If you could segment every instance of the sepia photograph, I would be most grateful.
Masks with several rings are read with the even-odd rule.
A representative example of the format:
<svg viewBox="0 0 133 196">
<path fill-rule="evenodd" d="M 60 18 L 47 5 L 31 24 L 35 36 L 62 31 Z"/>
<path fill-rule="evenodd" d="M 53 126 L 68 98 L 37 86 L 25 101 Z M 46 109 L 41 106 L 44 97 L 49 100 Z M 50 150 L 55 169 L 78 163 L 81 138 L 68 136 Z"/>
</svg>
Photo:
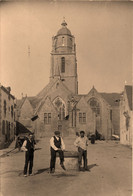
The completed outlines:
<svg viewBox="0 0 133 196">
<path fill-rule="evenodd" d="M 48 1 L 1 1 L 0 6 L 0 196 L 132 196 L 132 158 L 133 102 L 133 8 L 132 2 L 90 1 L 60 1 L 56 0 Z"/>
</svg>

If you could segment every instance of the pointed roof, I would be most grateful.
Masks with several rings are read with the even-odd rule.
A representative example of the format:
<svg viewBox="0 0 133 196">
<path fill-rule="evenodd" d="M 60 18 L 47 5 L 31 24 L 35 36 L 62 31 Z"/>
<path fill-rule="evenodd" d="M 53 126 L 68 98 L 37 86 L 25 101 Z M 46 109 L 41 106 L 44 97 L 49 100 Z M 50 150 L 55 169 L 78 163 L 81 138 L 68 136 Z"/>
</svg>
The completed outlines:
<svg viewBox="0 0 133 196">
<path fill-rule="evenodd" d="M 89 92 L 88 95 L 91 93 L 93 94 L 98 93 L 98 92 L 94 86 L 94 84 L 92 88 Z"/>
<path fill-rule="evenodd" d="M 40 99 L 41 100 L 44 96 L 45 98 L 45 96 L 52 87 L 58 80 L 58 78 L 56 78 L 52 80 L 45 86 L 47 87 L 45 87 L 36 95 L 36 99 Z"/>
<path fill-rule="evenodd" d="M 37 98 L 36 100 L 35 97 L 26 97 L 28 96 L 24 97 L 21 99 L 17 100 L 16 105 L 17 105 L 17 109 L 21 109 L 26 99 L 28 100 L 31 105 L 33 109 L 35 108 L 38 102 Z"/>
<path fill-rule="evenodd" d="M 38 99 L 35 97 L 28 97 L 28 99 L 30 103 L 33 108 L 34 110 L 40 101 L 40 99 Z"/>
<path fill-rule="evenodd" d="M 16 103 L 17 109 L 21 109 L 21 108 L 25 101 L 27 97 L 22 97 L 22 99 L 16 100 Z"/>
<path fill-rule="evenodd" d="M 109 104 L 111 106 L 119 106 L 119 103 L 121 95 L 120 93 L 111 93 L 99 92 L 95 89 L 94 85 L 87 95 L 91 94 L 95 96 L 95 93 L 99 94 L 99 96 L 105 100 L 107 104 Z"/>
<path fill-rule="evenodd" d="M 35 98 L 34 96 L 34 100 L 32 97 L 31 101 L 33 106 L 33 104 L 36 105 L 36 111 L 38 111 L 38 107 L 39 109 L 41 104 L 42 106 L 42 104 L 46 98 L 47 96 L 48 98 L 48 92 L 50 92 L 52 87 L 57 83 L 61 84 L 65 90 L 66 90 L 68 94 L 73 94 L 63 82 L 58 78 L 51 80 L 46 87 L 41 90 L 40 93 L 37 94 Z"/>
<path fill-rule="evenodd" d="M 34 115 L 36 115 L 39 110 L 40 110 L 47 99 L 49 100 L 51 104 L 55 109 L 56 111 L 56 108 L 55 108 L 53 103 L 51 101 L 49 97 L 49 96 L 46 95 L 40 102 L 37 107 L 35 112 Z"/>
<path fill-rule="evenodd" d="M 133 86 L 129 85 L 125 85 L 125 88 L 127 96 L 129 107 L 132 111 L 133 108 L 133 96 L 132 98 L 133 92 Z"/>
</svg>

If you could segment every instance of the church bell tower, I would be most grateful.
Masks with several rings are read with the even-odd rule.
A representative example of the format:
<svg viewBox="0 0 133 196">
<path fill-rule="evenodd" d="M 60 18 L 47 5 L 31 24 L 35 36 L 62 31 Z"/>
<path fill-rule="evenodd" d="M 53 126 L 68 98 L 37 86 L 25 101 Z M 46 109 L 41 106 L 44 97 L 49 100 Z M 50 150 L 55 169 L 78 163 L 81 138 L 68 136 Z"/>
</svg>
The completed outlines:
<svg viewBox="0 0 133 196">
<path fill-rule="evenodd" d="M 75 39 L 68 28 L 67 29 L 67 24 L 65 20 L 64 19 L 61 25 L 62 25 L 62 27 L 52 39 L 52 44 L 51 61 L 50 80 L 52 80 L 56 78 L 58 78 L 66 85 L 68 89 L 72 91 L 72 93 L 77 94 L 78 94 L 78 85 L 77 68 L 76 49 Z"/>
</svg>

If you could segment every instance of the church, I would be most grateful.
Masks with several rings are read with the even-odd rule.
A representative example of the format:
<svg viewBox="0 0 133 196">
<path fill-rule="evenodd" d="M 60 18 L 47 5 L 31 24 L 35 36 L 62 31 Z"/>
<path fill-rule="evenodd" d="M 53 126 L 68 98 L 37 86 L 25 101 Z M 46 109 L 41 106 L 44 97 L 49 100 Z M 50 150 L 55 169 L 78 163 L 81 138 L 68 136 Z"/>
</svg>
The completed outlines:
<svg viewBox="0 0 133 196">
<path fill-rule="evenodd" d="M 51 61 L 49 82 L 36 96 L 32 97 L 22 97 L 22 99 L 17 101 L 17 121 L 23 125 L 30 130 L 34 132 L 37 137 L 48 137 L 52 135 L 55 130 L 59 130 L 62 134 L 62 136 L 67 136 L 74 135 L 81 130 L 85 131 L 86 135 L 94 133 L 97 131 L 100 135 L 102 139 L 111 139 L 111 135 L 115 134 L 119 135 L 120 129 L 120 111 L 119 107 L 120 93 L 104 93 L 100 92 L 93 86 L 91 90 L 86 94 L 78 94 L 78 80 L 77 65 L 76 48 L 75 37 L 71 33 L 67 26 L 66 20 L 63 20 L 61 27 L 58 31 L 56 35 L 52 38 L 52 42 Z"/>
</svg>

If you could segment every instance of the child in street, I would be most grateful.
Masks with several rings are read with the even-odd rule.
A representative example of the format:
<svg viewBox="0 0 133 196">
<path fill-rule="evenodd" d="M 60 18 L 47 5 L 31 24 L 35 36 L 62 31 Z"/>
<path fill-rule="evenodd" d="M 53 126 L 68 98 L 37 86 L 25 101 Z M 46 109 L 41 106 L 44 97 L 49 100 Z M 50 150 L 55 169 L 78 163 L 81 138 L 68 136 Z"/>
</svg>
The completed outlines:
<svg viewBox="0 0 133 196">
<path fill-rule="evenodd" d="M 80 136 L 76 138 L 75 143 L 74 141 L 74 145 L 78 148 L 79 156 L 79 161 L 78 159 L 79 165 L 79 171 L 81 171 L 82 159 L 83 156 L 84 165 L 83 170 L 85 170 L 83 171 L 88 170 L 87 165 L 87 153 L 88 139 L 85 135 L 85 132 L 84 131 L 80 131 Z"/>
</svg>

